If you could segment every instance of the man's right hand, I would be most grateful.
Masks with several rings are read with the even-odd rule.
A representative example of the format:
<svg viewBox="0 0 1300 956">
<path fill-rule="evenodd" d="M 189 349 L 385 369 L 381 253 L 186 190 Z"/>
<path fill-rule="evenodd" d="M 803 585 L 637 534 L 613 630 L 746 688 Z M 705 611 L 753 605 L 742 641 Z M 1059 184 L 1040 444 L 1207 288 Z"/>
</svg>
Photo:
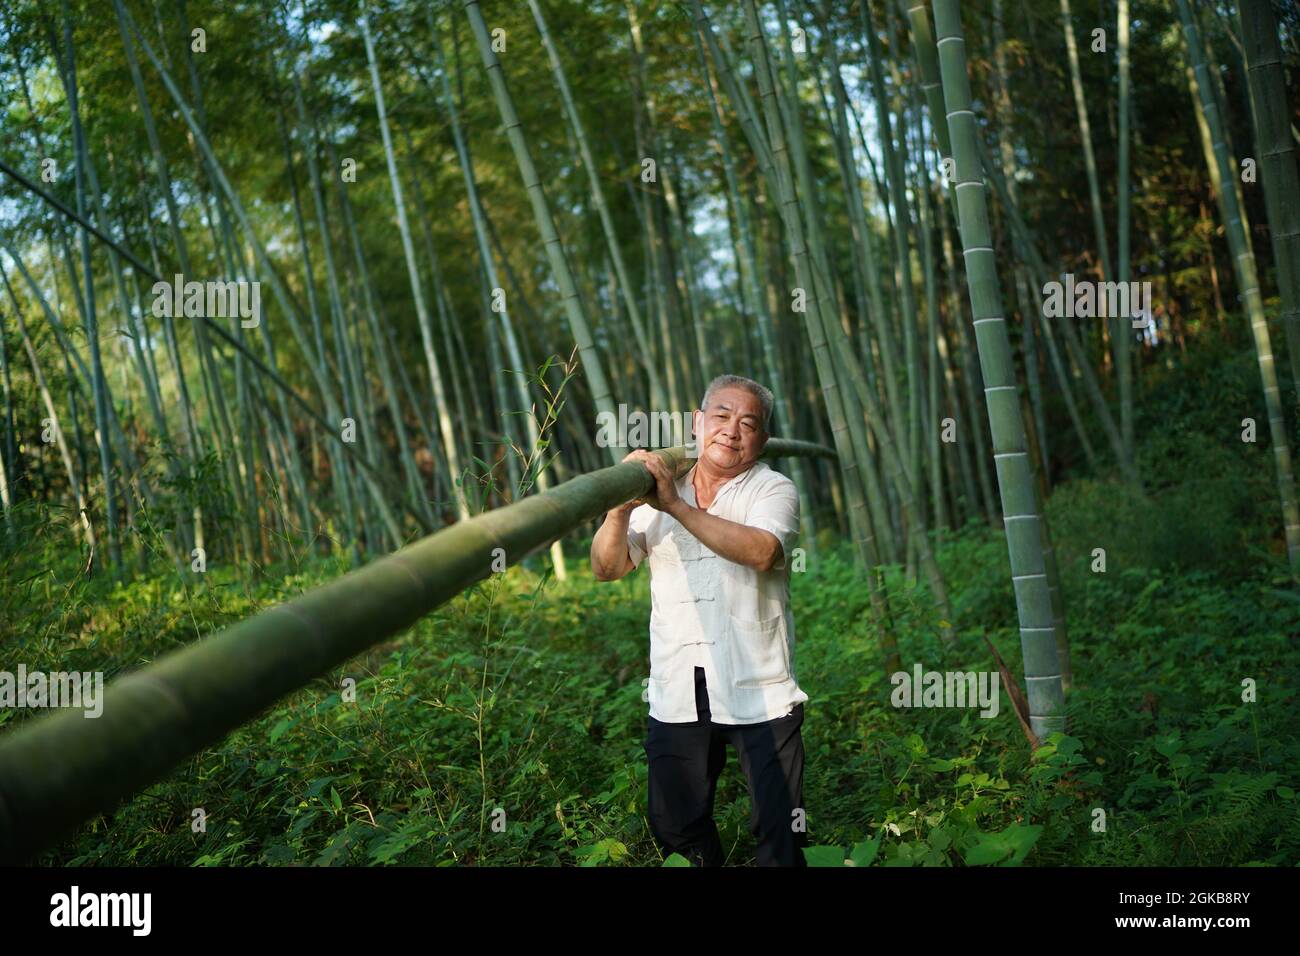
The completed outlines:
<svg viewBox="0 0 1300 956">
<path fill-rule="evenodd" d="M 632 510 L 644 503 L 641 499 L 634 499 L 610 510 L 607 515 L 617 518 L 622 518 L 629 517 Z"/>
</svg>

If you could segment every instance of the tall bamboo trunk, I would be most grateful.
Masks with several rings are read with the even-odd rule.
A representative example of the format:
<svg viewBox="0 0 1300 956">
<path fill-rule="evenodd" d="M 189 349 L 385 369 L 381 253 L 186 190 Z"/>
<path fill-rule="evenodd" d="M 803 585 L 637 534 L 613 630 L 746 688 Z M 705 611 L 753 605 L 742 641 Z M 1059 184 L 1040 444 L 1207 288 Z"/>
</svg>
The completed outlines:
<svg viewBox="0 0 1300 956">
<path fill-rule="evenodd" d="M 661 383 L 657 364 L 649 360 L 650 344 L 637 296 L 631 282 L 597 170 L 584 125 L 578 112 L 560 59 L 537 1 L 528 1 L 550 63 L 566 117 L 573 131 L 591 189 L 592 204 L 596 209 L 609 254 L 614 266 L 614 272 L 638 347 L 638 359 L 648 376 L 652 404 L 659 409 L 668 409 L 667 400 Z"/>
<path fill-rule="evenodd" d="M 1241 295 L 1252 331 L 1265 397 L 1289 562 L 1293 570 L 1300 570 L 1300 509 L 1297 504 L 1289 439 L 1280 396 L 1269 332 L 1263 308 L 1254 255 L 1242 221 L 1237 194 L 1230 184 L 1235 180 L 1235 166 L 1229 153 L 1224 134 L 1224 123 L 1214 96 L 1198 27 L 1187 0 L 1177 0 L 1189 59 L 1196 77 L 1200 103 L 1210 135 L 1215 162 L 1218 168 L 1221 205 L 1225 215 L 1225 230 Z"/>
<path fill-rule="evenodd" d="M 495 52 L 477 0 L 465 0 L 464 5 L 508 137 L 526 190 L 528 194 L 554 277 L 559 286 L 570 329 L 578 345 L 597 412 L 617 421 L 617 413 L 579 294 L 538 175 L 530 153 L 504 77 L 502 66 Z M 616 448 L 608 448 L 607 453 L 612 460 L 619 458 Z"/>
<path fill-rule="evenodd" d="M 1118 103 L 1117 234 L 1117 269 L 1114 281 L 1125 283 L 1130 280 L 1131 264 L 1131 188 L 1130 183 L 1131 145 L 1130 7 L 1129 0 L 1117 0 Z M 1134 441 L 1133 365 L 1134 357 L 1133 330 L 1129 316 L 1114 316 L 1113 332 L 1120 404 L 1121 436 L 1126 455 L 1132 460 L 1135 454 Z"/>
<path fill-rule="evenodd" d="M 83 318 L 88 350 L 91 362 L 92 387 L 100 469 L 103 483 L 106 530 L 110 564 L 115 573 L 120 570 L 121 560 L 116 493 L 109 421 L 109 393 L 104 373 L 99 338 L 89 232 L 84 226 L 80 229 L 85 311 Z M 80 117 L 72 27 L 68 3 L 64 1 L 64 41 L 67 57 L 65 81 L 76 156 L 75 173 L 77 211 L 80 216 L 86 216 L 87 198 L 86 169 L 88 152 Z"/>
<path fill-rule="evenodd" d="M 430 12 L 430 29 L 434 43 L 435 65 L 441 77 L 442 102 L 451 121 L 453 136 L 468 198 L 481 267 L 489 290 L 502 288 L 497 272 L 468 146 L 461 129 L 458 110 L 452 92 L 440 41 Z M 550 474 L 545 467 L 537 467 L 541 438 L 525 374 L 529 369 L 523 358 L 507 298 L 503 296 L 499 316 L 502 335 L 510 361 L 516 373 L 512 375 L 518 409 L 526 429 L 528 442 L 525 481 L 535 481 L 542 492 L 551 486 Z M 563 580 L 568 576 L 561 540 L 551 545 L 551 556 L 557 579 Z M 534 13 L 551 57 L 558 81 L 562 83 L 563 73 L 545 30 L 540 11 L 534 6 Z M 585 138 L 575 112 L 573 119 L 579 142 L 585 146 Z M 598 180 L 592 169 L 593 197 L 599 190 Z M 592 162 L 589 150 L 584 153 L 584 161 L 590 170 Z M 657 373 L 651 373 L 652 391 L 656 389 Z M 567 84 L 561 84 L 568 103 L 567 92 Z M 604 208 L 603 195 L 596 205 Z M 516 486 L 516 493 L 523 493 L 526 489 Z M 489 324 L 492 320 L 490 311 L 486 316 Z M 643 330 L 638 341 L 645 339 Z"/>
<path fill-rule="evenodd" d="M 421 281 L 386 114 L 384 99 L 367 15 L 363 4 L 360 20 L 390 181 L 415 309 L 423 343 L 427 367 L 430 375 L 433 404 L 438 419 L 444 450 L 454 487 L 461 472 L 459 456 L 454 438 L 440 366 L 433 343 L 432 325 Z M 463 493 L 455 494 L 456 509 L 461 519 L 467 518 L 469 514 Z"/>
<path fill-rule="evenodd" d="M 1283 327 L 1286 335 L 1293 382 L 1300 406 L 1300 178 L 1297 173 L 1297 151 L 1288 118 L 1294 115 L 1288 97 L 1278 26 L 1270 0 L 1239 0 L 1238 8 L 1249 88 L 1254 105 L 1255 126 L 1260 178 L 1264 188 L 1270 236 L 1275 258 Z"/>
<path fill-rule="evenodd" d="M 1002 296 L 988 220 L 988 211 L 975 116 L 972 107 L 963 31 L 957 0 L 934 0 L 933 6 L 947 120 L 954 156 L 962 241 L 976 342 L 985 383 L 985 397 L 997 466 L 1001 502 L 1019 618 L 1024 675 L 1027 686 L 1030 730 L 1039 737 L 1065 729 L 1064 696 L 1040 524 L 1044 522 L 1037 502 L 1002 301 Z"/>
<path fill-rule="evenodd" d="M 42 400 L 71 491 L 76 503 L 78 519 L 81 525 L 88 552 L 88 562 L 93 562 L 97 541 L 92 522 L 90 521 L 81 480 L 72 460 L 56 407 L 42 371 L 38 356 L 29 336 L 22 314 L 22 310 L 4 271 L 0 269 L 0 277 L 3 281 L 17 322 L 19 333 L 28 356 L 37 388 Z"/>
</svg>

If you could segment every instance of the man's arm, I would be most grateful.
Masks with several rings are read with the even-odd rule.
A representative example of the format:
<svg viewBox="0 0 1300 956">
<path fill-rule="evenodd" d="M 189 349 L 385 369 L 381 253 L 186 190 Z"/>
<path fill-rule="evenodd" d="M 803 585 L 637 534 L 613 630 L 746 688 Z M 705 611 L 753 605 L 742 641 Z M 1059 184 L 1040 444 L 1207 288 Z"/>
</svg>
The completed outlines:
<svg viewBox="0 0 1300 956">
<path fill-rule="evenodd" d="M 693 535 L 717 555 L 761 572 L 772 570 L 783 559 L 783 548 L 780 540 L 772 532 L 731 521 L 709 513 L 678 498 L 666 511 Z"/>
<path fill-rule="evenodd" d="M 677 493 L 672 473 L 666 464 L 657 455 L 632 452 L 643 463 L 656 479 L 656 492 L 646 496 L 647 502 L 675 519 L 714 553 L 728 560 L 762 571 L 768 571 L 781 565 L 784 560 L 784 543 L 773 531 L 724 519 L 685 502 Z M 797 529 L 797 511 L 793 523 Z"/>
<path fill-rule="evenodd" d="M 597 581 L 619 580 L 635 567 L 628 551 L 628 534 L 630 513 L 639 504 L 635 500 L 608 511 L 605 519 L 593 538 L 590 555 L 591 566 Z"/>
</svg>

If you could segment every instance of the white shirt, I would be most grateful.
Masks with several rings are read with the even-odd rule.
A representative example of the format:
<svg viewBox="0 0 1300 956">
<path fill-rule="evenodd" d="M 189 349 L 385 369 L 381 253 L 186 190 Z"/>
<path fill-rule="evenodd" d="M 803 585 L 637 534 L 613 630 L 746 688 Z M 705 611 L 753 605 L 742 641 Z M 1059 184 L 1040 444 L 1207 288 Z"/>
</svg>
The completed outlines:
<svg viewBox="0 0 1300 956">
<path fill-rule="evenodd" d="M 629 517 L 628 554 L 635 567 L 649 556 L 651 580 L 650 671 L 647 696 L 650 716 L 667 724 L 697 721 L 694 675 L 696 665 L 705 669 L 711 719 L 719 724 L 753 724 L 790 714 L 794 705 L 810 698 L 797 686 L 794 664 L 795 625 L 789 604 L 789 555 L 799 530 L 799 498 L 793 481 L 760 461 L 719 488 L 707 513 L 774 534 L 781 542 L 782 554 L 773 570 L 761 572 L 715 554 L 671 516 L 645 504 L 634 509 Z M 693 468 L 675 483 L 682 499 L 694 507 Z"/>
</svg>

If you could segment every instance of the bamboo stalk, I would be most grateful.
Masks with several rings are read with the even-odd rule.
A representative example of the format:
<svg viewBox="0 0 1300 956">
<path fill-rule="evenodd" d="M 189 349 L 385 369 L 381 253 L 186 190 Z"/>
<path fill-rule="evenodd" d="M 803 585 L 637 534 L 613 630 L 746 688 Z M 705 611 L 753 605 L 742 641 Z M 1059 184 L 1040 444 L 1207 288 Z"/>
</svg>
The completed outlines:
<svg viewBox="0 0 1300 956">
<path fill-rule="evenodd" d="M 1187 0 L 1177 0 L 1190 64 L 1197 79 L 1201 106 L 1210 133 L 1214 160 L 1219 170 L 1221 207 L 1225 215 L 1225 231 L 1233 261 L 1239 292 L 1244 302 L 1246 315 L 1251 327 L 1266 405 L 1289 563 L 1293 570 L 1300 569 L 1300 506 L 1297 502 L 1288 432 L 1283 410 L 1268 326 L 1264 313 L 1254 254 L 1242 219 L 1241 206 L 1231 183 L 1236 180 L 1235 167 L 1226 142 L 1225 123 L 1215 99 L 1198 28 Z"/>
<path fill-rule="evenodd" d="M 1296 144 L 1290 134 L 1288 118 L 1291 114 L 1277 23 L 1269 0 L 1240 0 L 1238 6 L 1249 87 L 1255 107 L 1256 140 L 1259 156 L 1259 175 L 1264 189 L 1270 237 L 1274 254 L 1281 307 L 1281 318 L 1286 337 L 1294 386 L 1300 403 L 1300 178 L 1297 173 Z"/>
<path fill-rule="evenodd" d="M 495 52 L 477 0 L 465 0 L 464 5 L 509 140 L 540 231 L 553 274 L 559 287 L 570 329 L 577 343 L 597 411 L 617 418 L 617 413 L 584 310 L 547 201 L 508 89 L 501 64 Z M 614 449 L 607 449 L 611 460 L 615 455 Z"/>
<path fill-rule="evenodd" d="M 956 0 L 934 0 L 933 6 L 948 125 L 954 151 L 957 200 L 961 206 L 961 238 L 977 346 L 985 382 L 985 394 L 1018 613 L 1025 680 L 1027 684 L 1030 730 L 1041 739 L 1053 731 L 1065 731 L 1064 696 L 1040 525 L 1045 521 L 1036 498 L 1003 308 L 1002 296 L 988 221 L 988 211 L 975 116 L 972 106 L 963 28 Z"/>
<path fill-rule="evenodd" d="M 116 574 L 122 562 L 119 534 L 113 458 L 109 425 L 110 401 L 100 348 L 89 233 L 84 227 L 79 231 L 86 307 L 83 317 L 91 363 L 91 379 L 100 467 L 104 489 L 105 524 L 110 564 Z M 63 8 L 64 32 L 67 61 L 65 68 L 56 47 L 55 52 L 60 61 L 60 72 L 67 95 L 76 155 L 75 173 L 77 212 L 84 217 L 86 213 L 88 187 L 86 169 L 89 155 L 81 122 L 70 11 L 68 3 L 64 0 Z"/>
<path fill-rule="evenodd" d="M 440 366 L 433 342 L 431 321 L 423 290 L 389 128 L 372 35 L 368 23 L 369 17 L 363 4 L 360 19 L 390 181 L 414 304 L 431 381 L 432 396 L 449 469 L 454 480 L 461 472 Z M 458 514 L 463 519 L 469 515 L 463 494 L 458 492 L 455 497 Z"/>
<path fill-rule="evenodd" d="M 1131 263 L 1131 216 L 1130 157 L 1131 127 L 1130 27 L 1129 0 L 1118 0 L 1117 19 L 1118 85 L 1117 255 L 1117 270 L 1115 281 L 1123 283 L 1130 281 Z M 1133 330 L 1127 315 L 1114 318 L 1113 332 L 1119 391 L 1122 442 L 1126 454 L 1131 461 L 1134 455 L 1133 349 Z"/>
<path fill-rule="evenodd" d="M 20 306 L 5 271 L 0 269 L 0 275 L 13 308 L 21 339 L 28 356 L 36 384 L 52 428 L 56 446 L 65 470 L 70 490 L 75 498 L 78 517 L 81 524 L 89 555 L 92 561 L 96 549 L 97 539 L 90 519 L 79 473 L 74 466 L 53 399 L 41 369 L 39 359 L 26 328 Z"/>
</svg>

